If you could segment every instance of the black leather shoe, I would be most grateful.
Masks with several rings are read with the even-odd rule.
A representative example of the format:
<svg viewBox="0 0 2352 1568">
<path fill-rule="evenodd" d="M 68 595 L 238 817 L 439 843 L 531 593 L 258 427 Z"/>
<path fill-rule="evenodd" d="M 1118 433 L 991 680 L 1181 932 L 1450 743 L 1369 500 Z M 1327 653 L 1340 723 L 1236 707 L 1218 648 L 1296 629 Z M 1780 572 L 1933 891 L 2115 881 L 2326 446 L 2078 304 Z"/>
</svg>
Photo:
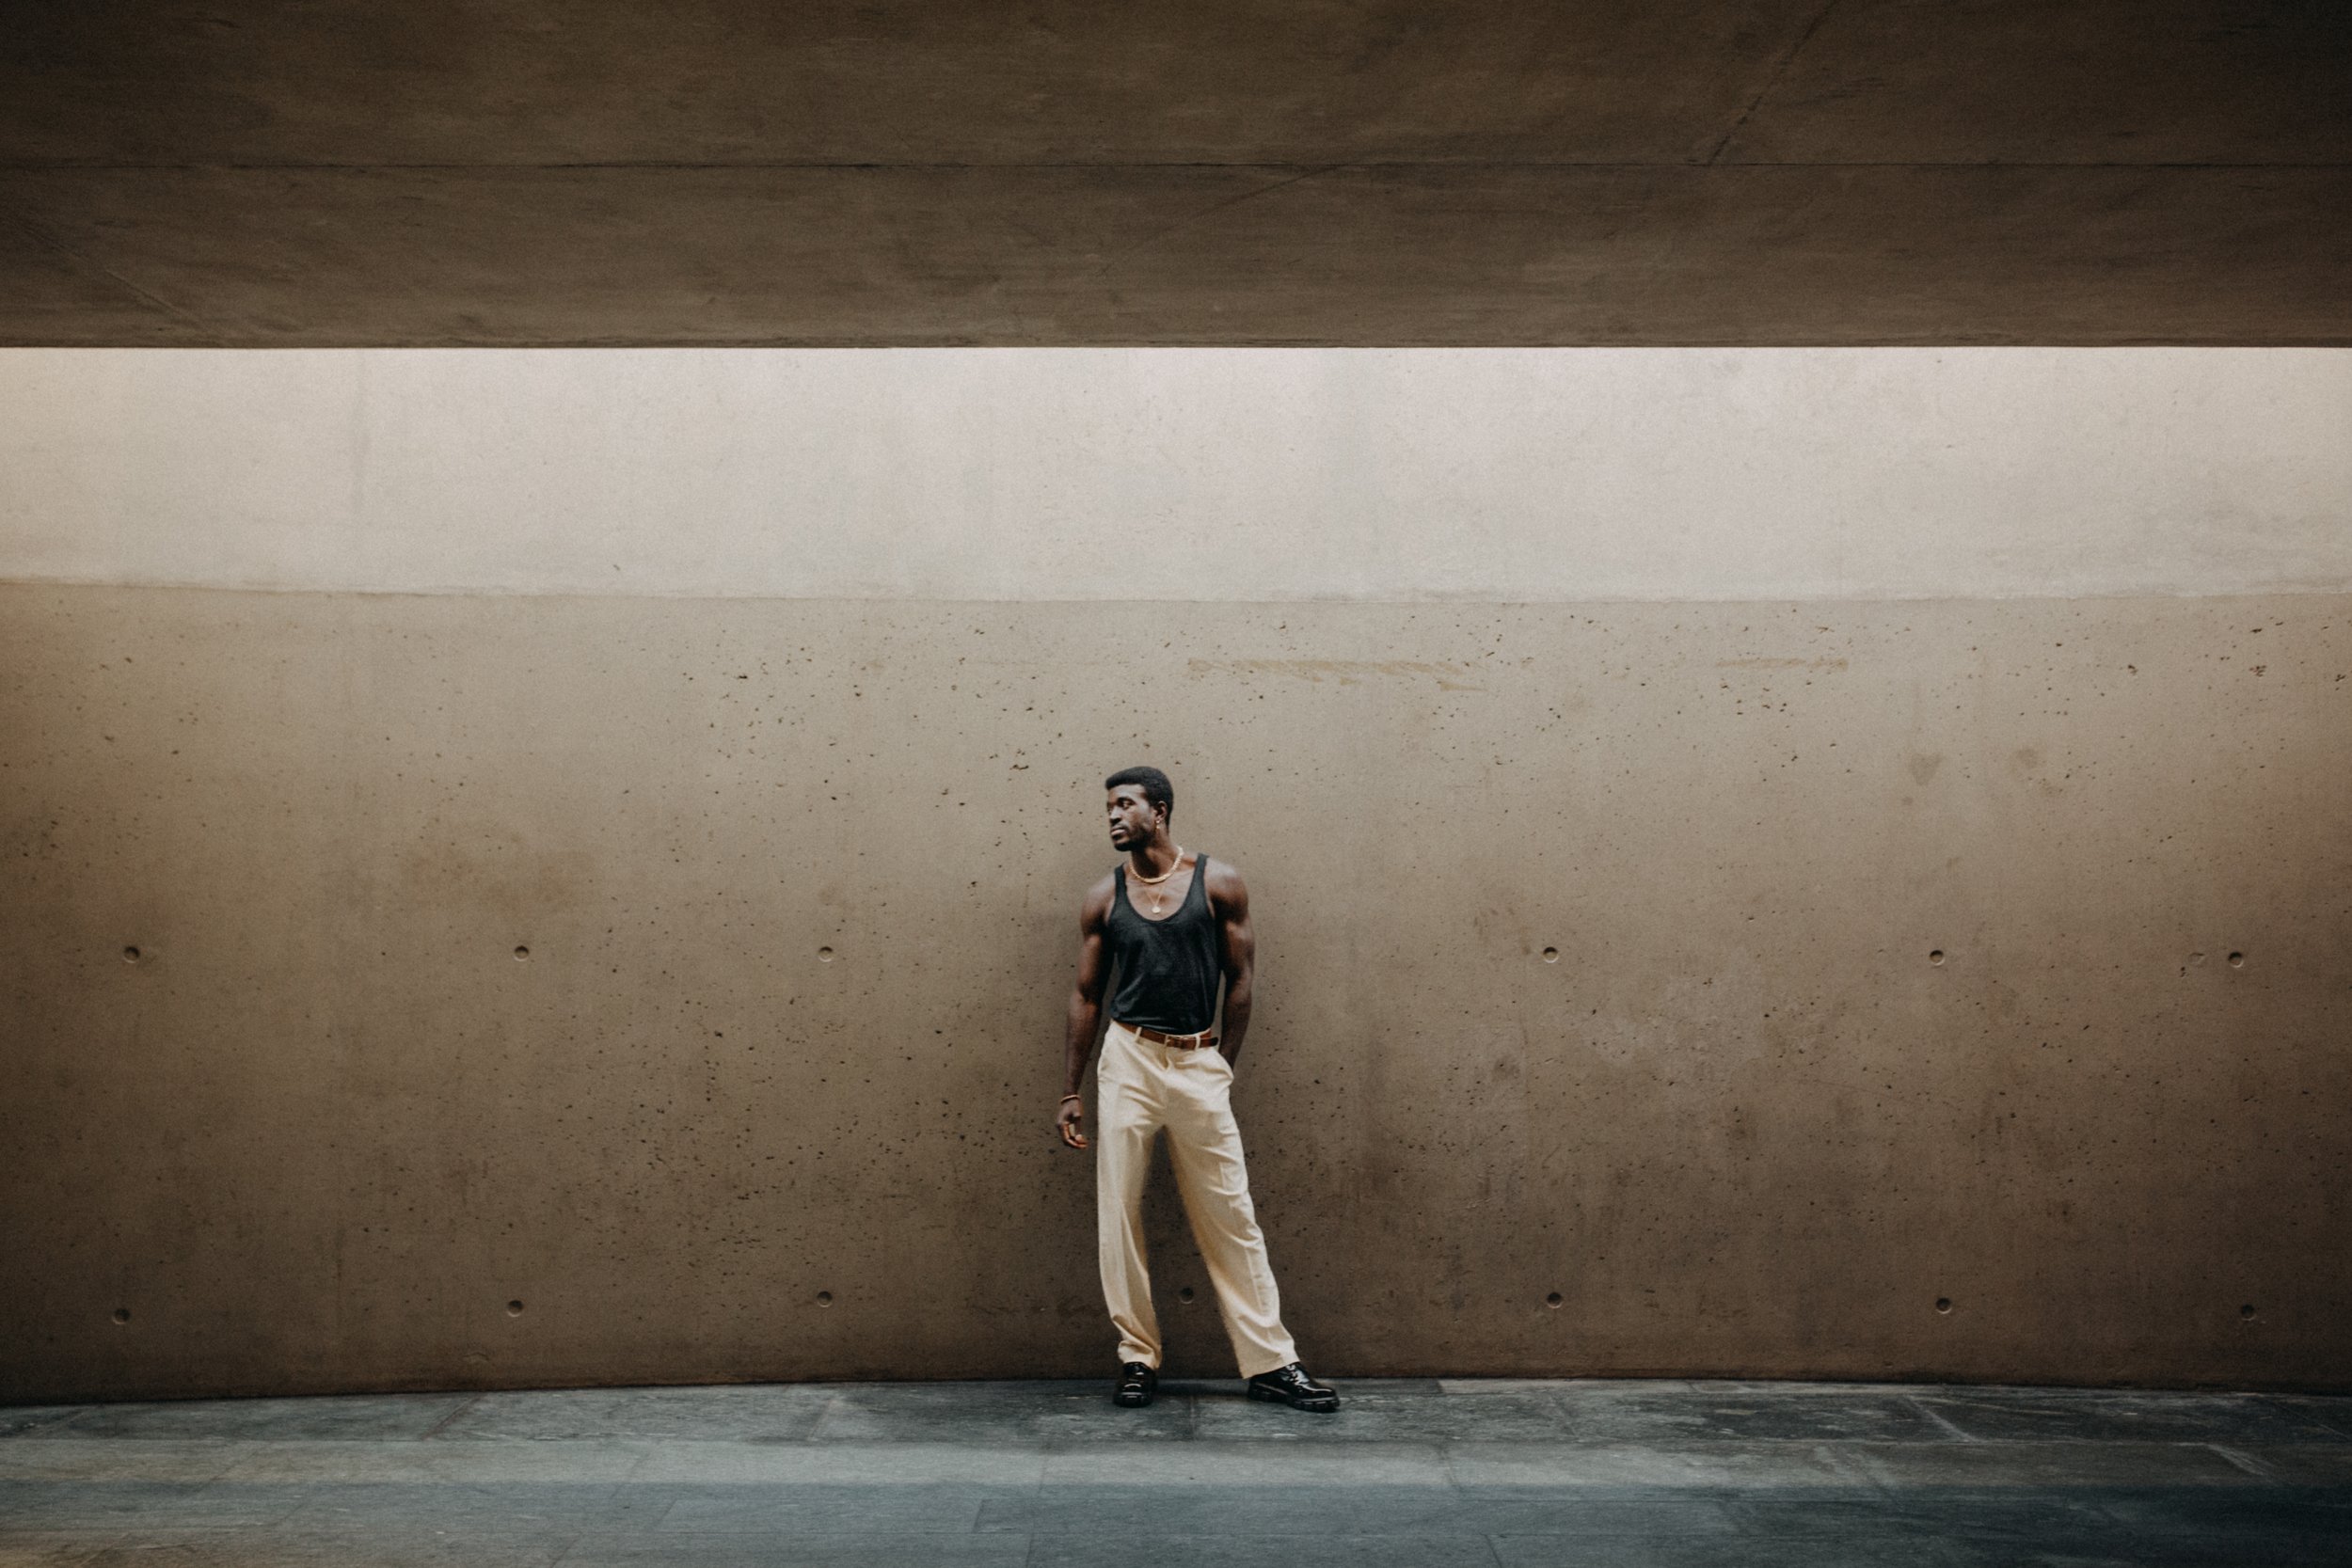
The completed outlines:
<svg viewBox="0 0 2352 1568">
<path fill-rule="evenodd" d="M 1124 1364 L 1114 1392 L 1114 1403 L 1123 1407 L 1142 1407 L 1152 1403 L 1156 1388 L 1156 1371 L 1151 1366 L 1140 1363 Z"/>
<path fill-rule="evenodd" d="M 1340 1404 L 1335 1390 L 1311 1381 L 1300 1363 L 1294 1362 L 1281 1368 L 1249 1378 L 1247 1390 L 1248 1398 L 1281 1402 L 1296 1409 L 1319 1413 L 1336 1412 Z"/>
</svg>

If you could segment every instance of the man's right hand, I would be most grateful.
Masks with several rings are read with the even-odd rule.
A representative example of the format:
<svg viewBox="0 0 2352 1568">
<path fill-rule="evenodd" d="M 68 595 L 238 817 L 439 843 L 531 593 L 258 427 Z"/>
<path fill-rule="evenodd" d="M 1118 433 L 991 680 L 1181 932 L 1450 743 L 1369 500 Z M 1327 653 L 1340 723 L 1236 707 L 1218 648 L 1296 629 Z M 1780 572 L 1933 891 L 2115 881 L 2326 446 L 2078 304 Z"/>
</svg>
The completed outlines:
<svg viewBox="0 0 2352 1568">
<path fill-rule="evenodd" d="M 1060 1104 L 1057 1125 L 1062 1141 L 1071 1148 L 1083 1149 L 1089 1147 L 1088 1139 L 1080 1130 L 1084 1114 L 1083 1102 L 1075 1099 L 1067 1099 Z"/>
</svg>

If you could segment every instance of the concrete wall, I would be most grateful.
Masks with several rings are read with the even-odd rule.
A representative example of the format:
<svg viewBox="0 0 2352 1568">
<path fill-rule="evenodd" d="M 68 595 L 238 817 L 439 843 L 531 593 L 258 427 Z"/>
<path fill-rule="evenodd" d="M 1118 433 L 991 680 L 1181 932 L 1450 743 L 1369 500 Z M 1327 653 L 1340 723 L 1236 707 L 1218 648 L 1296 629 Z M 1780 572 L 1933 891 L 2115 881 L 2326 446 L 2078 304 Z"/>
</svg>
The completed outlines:
<svg viewBox="0 0 2352 1568">
<path fill-rule="evenodd" d="M 1179 838 L 1240 863 L 1258 897 L 1263 999 L 1237 1093 L 1278 1269 L 1310 1363 L 1335 1371 L 1663 1371 L 2338 1386 L 2352 1378 L 2352 552 L 2344 354 L 0 355 L 0 1391 L 8 1397 L 850 1375 L 1095 1374 L 1109 1357 L 1091 1264 L 1090 1167 L 1048 1137 L 1076 894 L 1102 866 L 1099 777 L 1140 758 L 1177 774 Z M 1180 1368 L 1231 1370 L 1179 1215 L 1153 1214 Z"/>
<path fill-rule="evenodd" d="M 0 352 L 0 578 L 282 589 L 1014 600 L 1127 599 L 1567 601 L 2203 594 L 2352 588 L 2352 353 L 2333 350 L 1137 350 Z"/>
</svg>

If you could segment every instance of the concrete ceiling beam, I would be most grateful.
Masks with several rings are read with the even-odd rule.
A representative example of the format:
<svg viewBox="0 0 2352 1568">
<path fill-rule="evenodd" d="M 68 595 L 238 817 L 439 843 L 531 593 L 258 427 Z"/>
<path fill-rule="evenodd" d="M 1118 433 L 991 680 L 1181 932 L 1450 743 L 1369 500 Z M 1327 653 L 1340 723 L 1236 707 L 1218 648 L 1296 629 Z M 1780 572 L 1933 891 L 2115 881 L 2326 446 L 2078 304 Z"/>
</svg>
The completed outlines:
<svg viewBox="0 0 2352 1568">
<path fill-rule="evenodd" d="M 2313 214 L 2352 212 L 2352 170 L 1391 168 L 1125 169 L 87 171 L 2 174 L 0 339 L 18 343 L 212 345 L 703 343 L 804 345 L 1214 343 L 1432 344 L 2352 343 L 2352 248 Z"/>
<path fill-rule="evenodd" d="M 2056 0 L 2029 7 L 1979 0 L 1609 0 L 1581 6 L 1377 0 L 1108 8 L 1063 0 L 840 0 L 361 5 L 355 0 L 34 0 L 0 41 L 0 343 L 2338 343 L 2352 340 L 2352 10 L 2331 0 Z"/>
</svg>

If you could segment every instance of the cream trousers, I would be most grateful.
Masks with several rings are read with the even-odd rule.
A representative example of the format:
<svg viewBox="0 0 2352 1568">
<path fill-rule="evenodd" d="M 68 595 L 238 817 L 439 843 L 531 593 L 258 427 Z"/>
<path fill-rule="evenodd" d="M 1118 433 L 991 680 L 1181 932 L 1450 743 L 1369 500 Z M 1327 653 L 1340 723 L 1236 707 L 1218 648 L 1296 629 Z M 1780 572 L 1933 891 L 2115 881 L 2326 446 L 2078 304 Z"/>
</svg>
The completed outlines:
<svg viewBox="0 0 2352 1568">
<path fill-rule="evenodd" d="M 1119 1361 L 1160 1365 L 1162 1351 L 1141 1228 L 1141 1202 L 1152 1139 L 1166 1128 L 1175 1179 L 1244 1378 L 1296 1361 L 1293 1341 L 1281 1323 L 1278 1291 L 1248 1188 L 1243 1146 L 1229 1102 L 1233 1069 L 1216 1048 L 1176 1049 L 1146 1041 L 1115 1021 L 1106 1029 L 1098 1073 L 1098 1237 L 1103 1291 L 1120 1338 Z"/>
</svg>

